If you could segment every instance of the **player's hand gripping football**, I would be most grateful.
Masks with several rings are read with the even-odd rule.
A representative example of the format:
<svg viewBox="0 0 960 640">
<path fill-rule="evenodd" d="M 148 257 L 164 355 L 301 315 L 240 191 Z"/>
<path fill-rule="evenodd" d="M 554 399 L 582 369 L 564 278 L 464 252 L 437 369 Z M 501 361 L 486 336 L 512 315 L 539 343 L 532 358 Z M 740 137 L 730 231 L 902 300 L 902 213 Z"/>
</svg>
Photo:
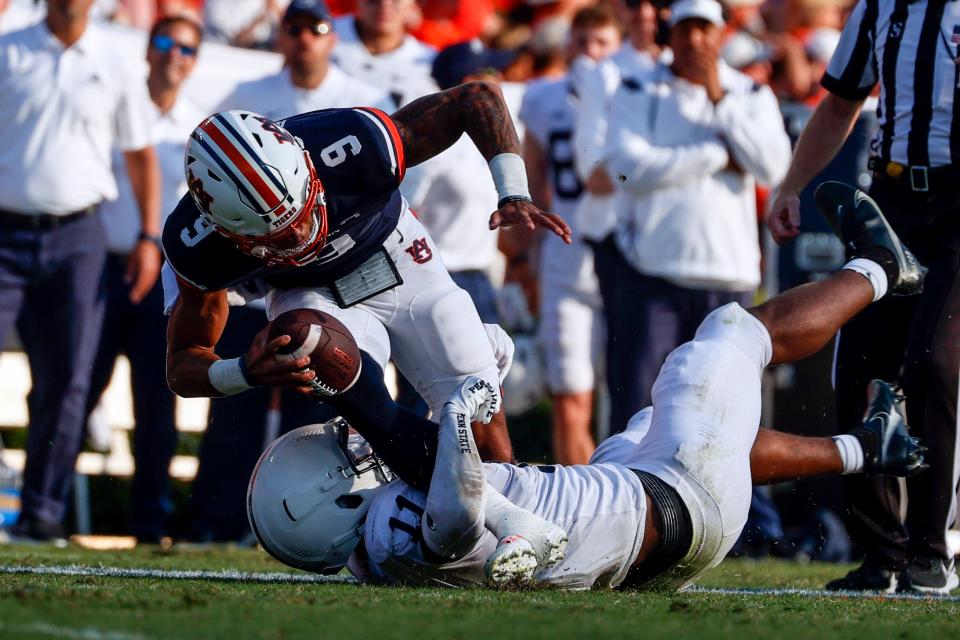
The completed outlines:
<svg viewBox="0 0 960 640">
<path fill-rule="evenodd" d="M 309 381 L 315 377 L 315 372 L 309 368 L 310 356 L 304 356 L 296 360 L 276 358 L 278 351 L 292 341 L 290 335 L 282 335 L 268 341 L 268 337 L 272 323 L 268 323 L 255 337 L 245 358 L 247 382 L 255 386 L 275 386 L 306 394 L 312 394 L 314 390 Z"/>
<path fill-rule="evenodd" d="M 568 244 L 572 243 L 571 229 L 558 215 L 542 211 L 531 202 L 520 200 L 506 203 L 491 215 L 488 227 L 492 230 L 502 227 L 507 228 L 516 225 L 520 225 L 532 230 L 539 226 L 549 230 L 559 236 Z"/>
</svg>

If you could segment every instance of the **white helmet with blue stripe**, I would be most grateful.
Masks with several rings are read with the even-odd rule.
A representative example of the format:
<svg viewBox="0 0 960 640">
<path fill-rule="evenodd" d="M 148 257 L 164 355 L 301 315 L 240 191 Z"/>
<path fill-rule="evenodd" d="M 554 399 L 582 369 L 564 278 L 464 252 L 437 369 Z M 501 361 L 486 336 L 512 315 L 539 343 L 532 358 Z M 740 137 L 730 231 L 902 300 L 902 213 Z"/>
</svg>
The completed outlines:
<svg viewBox="0 0 960 640">
<path fill-rule="evenodd" d="M 241 251 L 271 264 L 301 265 L 316 256 L 325 241 L 327 230 L 326 210 L 322 187 L 310 158 L 301 141 L 277 123 L 263 116 L 247 111 L 225 111 L 210 116 L 194 129 L 188 141 L 185 156 L 185 172 L 189 191 L 204 216 L 220 234 L 234 242 Z"/>
</svg>

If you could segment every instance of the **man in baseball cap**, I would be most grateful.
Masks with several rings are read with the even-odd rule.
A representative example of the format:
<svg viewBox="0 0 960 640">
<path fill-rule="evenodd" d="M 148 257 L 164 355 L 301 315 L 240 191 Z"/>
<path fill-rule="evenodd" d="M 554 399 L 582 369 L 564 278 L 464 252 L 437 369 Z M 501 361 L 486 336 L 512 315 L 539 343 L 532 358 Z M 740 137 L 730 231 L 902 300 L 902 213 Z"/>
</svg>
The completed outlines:
<svg viewBox="0 0 960 640">
<path fill-rule="evenodd" d="M 705 21 L 721 28 L 726 24 L 723 14 L 723 8 L 717 0 L 678 0 L 670 5 L 670 17 L 667 24 L 672 28 L 682 21 L 694 19 Z"/>
<path fill-rule="evenodd" d="M 447 89 L 479 76 L 492 75 L 498 76 L 516 57 L 516 52 L 508 50 L 496 50 L 488 48 L 479 40 L 475 39 L 447 47 L 438 54 L 434 61 L 431 74 L 441 89 Z"/>
<path fill-rule="evenodd" d="M 293 0 L 288 6 L 283 18 L 284 23 L 292 22 L 293 19 L 299 17 L 311 18 L 316 22 L 321 22 L 330 23 L 332 19 L 332 15 L 324 0 Z"/>
</svg>

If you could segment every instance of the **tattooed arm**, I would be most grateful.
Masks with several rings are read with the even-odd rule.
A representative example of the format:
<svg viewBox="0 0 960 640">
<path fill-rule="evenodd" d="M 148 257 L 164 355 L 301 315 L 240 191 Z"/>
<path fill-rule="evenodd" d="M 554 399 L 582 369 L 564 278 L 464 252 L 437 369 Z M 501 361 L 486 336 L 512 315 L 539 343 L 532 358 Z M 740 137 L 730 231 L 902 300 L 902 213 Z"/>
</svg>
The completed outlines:
<svg viewBox="0 0 960 640">
<path fill-rule="evenodd" d="M 437 155 L 452 145 L 466 132 L 487 161 L 502 153 L 520 154 L 520 143 L 499 87 L 491 82 L 470 82 L 439 93 L 428 95 L 416 100 L 394 113 L 391 117 L 398 128 L 408 166 L 413 166 Z M 532 202 L 515 201 L 506 203 L 491 215 L 490 229 L 520 225 L 531 229 L 541 226 L 552 231 L 569 243 L 571 231 L 558 215 L 541 211 Z"/>
</svg>

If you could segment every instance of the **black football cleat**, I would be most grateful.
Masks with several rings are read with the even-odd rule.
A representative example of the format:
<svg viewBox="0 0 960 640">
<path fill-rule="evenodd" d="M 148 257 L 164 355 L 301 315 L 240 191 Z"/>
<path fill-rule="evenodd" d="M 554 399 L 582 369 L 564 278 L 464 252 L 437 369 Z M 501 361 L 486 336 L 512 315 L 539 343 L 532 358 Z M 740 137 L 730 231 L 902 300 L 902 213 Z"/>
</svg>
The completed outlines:
<svg viewBox="0 0 960 640">
<path fill-rule="evenodd" d="M 886 569 L 873 562 L 868 558 L 858 567 L 852 570 L 845 576 L 828 582 L 825 587 L 828 591 L 870 592 L 885 593 L 894 593 L 898 587 L 898 572 Z"/>
<path fill-rule="evenodd" d="M 895 296 L 909 296 L 921 293 L 926 270 L 900 240 L 883 215 L 875 201 L 865 193 L 845 183 L 827 181 L 818 186 L 814 195 L 817 206 L 833 230 L 845 245 L 847 259 L 862 257 L 867 249 L 881 248 L 890 254 L 896 269 L 896 277 L 890 277 L 888 293 Z"/>
<path fill-rule="evenodd" d="M 897 591 L 926 595 L 945 595 L 949 593 L 960 585 L 953 557 L 946 561 L 936 556 L 920 556 L 913 559 L 902 574 L 903 578 Z"/>
<path fill-rule="evenodd" d="M 864 473 L 907 477 L 925 470 L 924 455 L 927 450 L 918 439 L 910 437 L 900 405 L 903 397 L 895 392 L 893 387 L 888 383 L 875 379 L 868 385 L 868 405 L 862 425 L 850 432 L 861 442 L 864 453 Z"/>
</svg>

